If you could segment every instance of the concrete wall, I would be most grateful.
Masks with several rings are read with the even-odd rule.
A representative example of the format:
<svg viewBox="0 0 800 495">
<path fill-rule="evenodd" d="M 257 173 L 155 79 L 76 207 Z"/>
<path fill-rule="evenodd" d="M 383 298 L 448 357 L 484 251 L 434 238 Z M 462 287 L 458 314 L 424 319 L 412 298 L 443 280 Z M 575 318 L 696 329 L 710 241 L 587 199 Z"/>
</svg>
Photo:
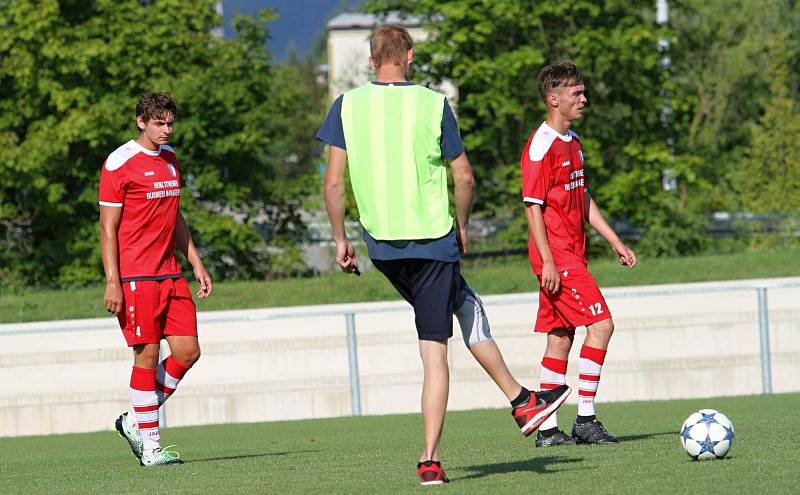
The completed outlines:
<svg viewBox="0 0 800 495">
<path fill-rule="evenodd" d="M 164 408 L 166 423 L 171 426 L 329 417 L 352 414 L 344 311 L 355 312 L 362 414 L 418 412 L 422 375 L 411 311 L 404 302 L 200 313 L 199 322 L 203 356 Z M 756 290 L 739 290 L 754 283 L 789 284 L 790 288 L 770 288 L 768 294 L 773 391 L 778 392 L 800 391 L 800 278 L 609 289 L 605 292 L 617 326 L 603 374 L 597 402 L 756 394 L 762 391 Z M 128 385 L 132 358 L 113 318 L 0 325 L 0 436 L 32 435 L 112 429 L 115 417 L 128 407 Z M 494 336 L 515 376 L 528 387 L 538 388 L 539 363 L 546 339 L 531 332 L 538 302 L 533 294 L 484 297 Z M 457 328 L 450 346 L 451 381 L 450 409 L 466 409 L 507 406 L 507 401 L 465 350 Z M 568 384 L 576 386 L 577 343 L 569 363 Z M 578 331 L 578 344 L 583 340 L 583 330 Z"/>
</svg>

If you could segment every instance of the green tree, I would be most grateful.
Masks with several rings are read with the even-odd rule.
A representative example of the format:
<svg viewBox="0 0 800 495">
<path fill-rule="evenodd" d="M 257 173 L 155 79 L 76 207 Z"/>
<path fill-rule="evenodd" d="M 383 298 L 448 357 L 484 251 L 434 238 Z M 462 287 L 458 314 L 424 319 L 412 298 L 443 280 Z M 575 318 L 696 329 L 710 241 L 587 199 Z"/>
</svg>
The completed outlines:
<svg viewBox="0 0 800 495">
<path fill-rule="evenodd" d="M 275 224 L 271 239 L 281 239 L 300 227 L 296 211 L 313 184 L 315 142 L 308 131 L 319 120 L 313 79 L 308 83 L 297 67 L 275 67 L 264 47 L 268 24 L 274 17 L 268 12 L 236 19 L 237 39 L 214 38 L 211 30 L 223 21 L 215 12 L 215 0 L 93 0 L 45 0 L 39 1 L 5 0 L 0 11 L 0 239 L 0 275 L 6 283 L 43 284 L 85 283 L 100 278 L 96 193 L 100 167 L 107 155 L 123 142 L 135 136 L 134 107 L 139 95 L 148 90 L 168 91 L 177 99 L 179 112 L 174 142 L 186 183 L 183 204 L 187 218 L 208 265 L 217 278 L 269 275 L 274 254 L 257 234 L 254 224 L 262 220 Z"/>
<path fill-rule="evenodd" d="M 797 35 L 800 18 L 796 0 L 765 0 L 758 2 L 743 0 L 689 0 L 676 3 L 672 18 L 675 34 L 672 54 L 673 62 L 673 98 L 671 104 L 675 111 L 676 153 L 699 157 L 693 165 L 695 175 L 706 178 L 702 188 L 681 187 L 681 194 L 688 207 L 697 211 L 736 210 L 742 206 L 734 183 L 744 157 L 751 145 L 751 127 L 757 124 L 761 111 L 761 101 L 768 92 L 770 82 L 764 76 L 771 62 L 767 41 L 776 33 L 789 32 L 795 41 L 785 45 L 789 59 L 797 60 Z M 796 70 L 792 84 L 797 84 Z"/>
<path fill-rule="evenodd" d="M 591 190 L 605 211 L 618 218 L 625 218 L 657 242 L 644 245 L 657 254 L 683 249 L 697 250 L 700 244 L 694 240 L 701 225 L 688 212 L 680 214 L 680 200 L 662 189 L 661 175 L 666 167 L 677 171 L 680 180 L 701 180 L 686 172 L 692 157 L 672 157 L 667 141 L 668 134 L 659 119 L 664 100 L 660 90 L 666 77 L 657 48 L 659 39 L 672 33 L 656 26 L 653 1 L 579 1 L 573 2 L 512 0 L 501 2 L 485 0 L 374 0 L 366 2 L 371 11 L 382 14 L 395 10 L 418 16 L 431 36 L 417 46 L 416 59 L 422 81 L 430 83 L 450 79 L 458 86 L 458 121 L 478 179 L 479 194 L 476 206 L 479 213 L 497 217 L 512 215 L 517 220 L 510 234 L 524 240 L 526 228 L 519 208 L 519 154 L 531 132 L 547 114 L 538 92 L 537 75 L 544 65 L 562 59 L 573 59 L 584 73 L 590 103 L 585 118 L 574 125 L 584 145 Z M 684 239 L 665 245 L 664 234 L 673 218 L 679 218 Z"/>
<path fill-rule="evenodd" d="M 769 53 L 768 68 L 763 75 L 769 84 L 769 92 L 761 102 L 763 110 L 759 123 L 751 128 L 751 145 L 739 174 L 740 192 L 744 209 L 758 213 L 796 213 L 800 207 L 800 120 L 797 104 L 797 90 L 790 87 L 790 69 L 787 54 L 787 39 L 783 33 L 768 39 Z"/>
<path fill-rule="evenodd" d="M 799 227 L 797 215 L 800 208 L 800 117 L 797 104 L 797 86 L 792 87 L 789 51 L 786 33 L 779 33 L 768 39 L 769 56 L 766 70 L 763 75 L 769 86 L 769 92 L 761 101 L 763 112 L 757 125 L 751 127 L 751 145 L 736 176 L 742 205 L 746 211 L 757 213 L 778 214 L 781 219 L 780 234 L 796 234 Z"/>
<path fill-rule="evenodd" d="M 765 157 L 779 140 L 788 152 L 796 150 L 797 132 L 791 128 L 795 112 L 785 99 L 797 97 L 800 61 L 800 10 L 795 0 L 765 0 L 760 2 L 719 0 L 688 0 L 675 3 L 672 18 L 674 33 L 672 78 L 670 82 L 676 155 L 682 157 L 684 180 L 679 182 L 678 200 L 681 211 L 704 213 L 716 211 L 768 211 L 753 206 L 750 193 L 761 186 L 756 184 L 744 185 L 748 181 L 759 181 L 751 175 L 762 168 L 753 162 Z M 774 45 L 778 34 L 784 36 L 779 54 Z M 763 148 L 768 135 L 774 135 L 772 144 Z M 790 190 L 797 181 L 780 184 Z M 795 198 L 794 204 L 784 202 L 796 211 L 799 204 Z"/>
</svg>

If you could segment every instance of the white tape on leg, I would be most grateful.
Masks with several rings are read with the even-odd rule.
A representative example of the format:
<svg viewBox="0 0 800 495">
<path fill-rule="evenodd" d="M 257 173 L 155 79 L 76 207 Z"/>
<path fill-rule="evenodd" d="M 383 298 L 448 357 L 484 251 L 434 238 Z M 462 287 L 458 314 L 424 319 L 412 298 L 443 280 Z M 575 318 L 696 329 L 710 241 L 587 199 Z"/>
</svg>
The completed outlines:
<svg viewBox="0 0 800 495">
<path fill-rule="evenodd" d="M 458 320 L 464 342 L 468 348 L 478 343 L 491 340 L 490 328 L 481 299 L 477 293 L 465 283 L 457 299 L 456 309 L 454 313 Z"/>
</svg>

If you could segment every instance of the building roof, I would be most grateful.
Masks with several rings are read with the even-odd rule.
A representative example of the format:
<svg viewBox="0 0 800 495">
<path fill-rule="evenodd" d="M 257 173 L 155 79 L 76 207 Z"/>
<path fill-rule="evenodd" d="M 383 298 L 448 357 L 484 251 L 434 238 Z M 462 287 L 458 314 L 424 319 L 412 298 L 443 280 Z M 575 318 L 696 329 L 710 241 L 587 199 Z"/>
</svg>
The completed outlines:
<svg viewBox="0 0 800 495">
<path fill-rule="evenodd" d="M 380 23 L 400 25 L 406 27 L 416 27 L 420 25 L 420 18 L 394 12 L 388 14 L 384 19 L 372 14 L 356 12 L 354 13 L 343 13 L 336 16 L 327 22 L 327 29 L 332 30 L 361 29 L 371 29 Z"/>
</svg>

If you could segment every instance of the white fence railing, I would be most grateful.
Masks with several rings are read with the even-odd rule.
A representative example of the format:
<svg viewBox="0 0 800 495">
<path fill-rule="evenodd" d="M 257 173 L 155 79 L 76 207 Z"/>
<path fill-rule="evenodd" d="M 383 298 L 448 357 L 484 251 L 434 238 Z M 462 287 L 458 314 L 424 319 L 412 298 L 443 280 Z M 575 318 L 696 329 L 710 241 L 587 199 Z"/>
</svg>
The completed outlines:
<svg viewBox="0 0 800 495">
<path fill-rule="evenodd" d="M 354 415 L 362 415 L 362 393 L 357 340 L 358 331 L 357 319 L 369 315 L 382 315 L 401 312 L 409 313 L 409 307 L 403 301 L 373 304 L 347 304 L 343 305 L 244 311 L 229 311 L 198 314 L 200 327 L 213 324 L 239 324 L 246 322 L 282 321 L 287 329 L 292 327 L 291 321 L 300 318 L 342 318 L 343 332 L 346 338 L 350 403 L 350 412 Z M 754 298 L 757 302 L 757 312 L 761 389 L 763 393 L 772 393 L 773 387 L 769 330 L 770 322 L 768 303 L 769 290 L 800 289 L 800 279 L 770 279 L 758 281 L 742 281 L 711 284 L 696 284 L 609 289 L 604 293 L 609 301 L 676 296 L 688 297 L 719 294 L 723 298 L 732 293 L 752 292 Z M 104 319 L 25 323 L 0 325 L 0 344 L 5 337 L 38 334 L 48 334 L 76 332 L 107 331 L 115 326 L 111 318 Z M 491 296 L 487 298 L 493 306 L 531 306 L 537 304 L 537 296 L 533 294 L 502 296 Z"/>
</svg>

